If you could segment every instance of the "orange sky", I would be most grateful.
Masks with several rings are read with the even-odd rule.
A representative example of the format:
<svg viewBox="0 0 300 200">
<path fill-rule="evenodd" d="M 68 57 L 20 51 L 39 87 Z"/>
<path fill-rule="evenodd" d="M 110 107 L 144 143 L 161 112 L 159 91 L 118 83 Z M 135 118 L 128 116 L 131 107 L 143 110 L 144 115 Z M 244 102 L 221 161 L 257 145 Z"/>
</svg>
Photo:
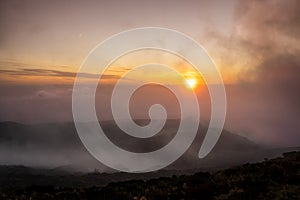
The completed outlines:
<svg viewBox="0 0 300 200">
<path fill-rule="evenodd" d="M 133 28 L 151 26 L 163 27 L 177 30 L 190 36 L 202 45 L 216 64 L 220 71 L 225 83 L 230 84 L 237 83 L 241 81 L 252 81 L 256 78 L 246 72 L 262 63 L 274 52 L 279 53 L 299 51 L 300 42 L 292 35 L 282 31 L 285 27 L 277 28 L 275 23 L 287 24 L 288 18 L 281 18 L 269 26 L 263 26 L 277 16 L 281 16 L 281 10 L 277 8 L 277 3 L 281 9 L 294 9 L 293 2 L 288 6 L 279 1 L 253 2 L 242 3 L 236 0 L 216 1 L 165 1 L 161 2 L 121 1 L 95 1 L 88 3 L 77 1 L 71 4 L 67 1 L 49 2 L 36 2 L 32 3 L 28 2 L 2 1 L 0 9 L 0 24 L 1 28 L 0 43 L 0 81 L 7 83 L 34 83 L 64 84 L 72 83 L 72 78 L 79 68 L 90 51 L 98 44 L 112 35 Z M 129 68 L 144 61 L 157 59 L 156 53 L 148 53 L 132 54 L 138 56 L 128 56 L 110 67 Z M 193 71 L 180 59 L 164 55 L 157 60 L 172 65 L 185 75 Z M 270 15 L 262 16 L 267 7 L 271 10 Z M 110 75 L 118 75 L 117 72 L 106 72 Z M 32 70 L 32 74 L 28 71 L 24 74 L 23 69 Z M 290 17 L 297 19 L 297 15 L 292 16 L 293 10 Z M 31 69 L 44 71 L 35 72 Z M 59 73 L 52 73 L 54 69 Z M 297 26 L 286 26 L 288 28 Z M 248 9 L 246 13 L 242 11 Z"/>
<path fill-rule="evenodd" d="M 196 85 L 200 85 L 205 84 L 201 75 L 192 65 L 181 58 L 173 54 L 155 50 L 141 50 L 143 51 L 138 51 L 127 54 L 118 59 L 109 66 L 105 72 L 103 78 L 102 83 L 112 83 L 116 81 L 127 72 L 135 68 L 135 67 L 151 63 L 159 63 L 168 66 L 181 73 L 186 80 L 196 80 Z M 6 83 L 33 84 L 73 84 L 77 72 L 76 70 L 68 71 L 64 71 L 66 67 L 48 68 L 47 67 L 41 68 L 31 68 L 27 66 L 23 68 L 2 69 L 0 76 L 1 81 Z M 178 78 L 170 75 L 170 73 L 164 71 L 154 72 L 150 74 L 139 70 L 133 71 L 132 79 L 127 82 L 129 83 L 139 81 L 150 82 L 161 81 L 167 84 L 179 84 Z M 91 72 L 84 81 L 88 81 L 97 78 L 97 74 Z"/>
<path fill-rule="evenodd" d="M 77 2 L 70 4 L 66 2 L 40 3 L 29 4 L 25 2 L 3 2 L 1 8 L 1 34 L 2 42 L 0 48 L 0 81 L 7 83 L 36 84 L 72 84 L 72 73 L 76 73 L 85 58 L 94 47 L 108 37 L 119 32 L 137 27 L 154 26 L 170 28 L 180 31 L 192 37 L 201 44 L 206 42 L 205 46 L 219 67 L 226 82 L 233 82 L 236 69 L 225 67 L 225 63 L 221 62 L 221 56 L 219 52 L 213 50 L 216 46 L 208 40 L 207 32 L 213 27 L 223 34 L 229 35 L 233 28 L 233 22 L 235 1 L 231 0 L 223 4 L 218 1 L 204 1 L 184 2 L 180 1 L 148 2 L 133 1 L 129 3 L 116 1 L 97 1 L 89 3 Z M 201 82 L 198 75 L 194 75 L 193 69 L 181 59 L 162 53 L 157 60 L 157 52 L 139 52 L 122 59 L 111 66 L 115 70 L 107 71 L 108 75 L 120 75 L 116 71 L 125 68 L 130 68 L 137 64 L 143 64 L 149 61 L 154 61 L 170 64 L 186 76 L 194 76 Z M 177 82 L 168 77 L 169 82 Z M 130 14 L 125 10 L 130 7 Z M 153 74 L 154 80 L 159 77 Z"/>
</svg>

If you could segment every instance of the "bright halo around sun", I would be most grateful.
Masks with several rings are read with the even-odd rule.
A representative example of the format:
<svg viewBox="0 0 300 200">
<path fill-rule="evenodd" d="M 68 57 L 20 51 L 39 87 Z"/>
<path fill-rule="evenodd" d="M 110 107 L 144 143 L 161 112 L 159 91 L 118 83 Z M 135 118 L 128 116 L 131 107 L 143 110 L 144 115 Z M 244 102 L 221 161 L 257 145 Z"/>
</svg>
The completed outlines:
<svg viewBox="0 0 300 200">
<path fill-rule="evenodd" d="M 197 79 L 193 78 L 188 78 L 190 79 L 186 79 L 186 83 L 187 87 L 191 89 L 195 89 L 195 87 L 196 87 L 198 82 Z"/>
</svg>

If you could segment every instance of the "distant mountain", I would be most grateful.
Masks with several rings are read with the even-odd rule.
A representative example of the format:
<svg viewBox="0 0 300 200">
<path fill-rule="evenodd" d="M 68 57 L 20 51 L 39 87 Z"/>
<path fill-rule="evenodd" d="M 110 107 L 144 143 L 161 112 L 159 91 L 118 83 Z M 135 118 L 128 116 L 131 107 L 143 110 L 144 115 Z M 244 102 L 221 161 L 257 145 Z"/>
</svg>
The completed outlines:
<svg viewBox="0 0 300 200">
<path fill-rule="evenodd" d="M 55 168 L 64 171 L 92 171 L 96 170 L 110 172 L 114 171 L 100 163 L 89 154 L 81 142 L 77 134 L 75 127 L 73 123 L 54 123 L 31 125 L 27 125 L 11 122 L 0 122 L 0 165 L 20 165 L 51 169 Z M 218 142 L 212 152 L 205 159 L 200 159 L 197 157 L 199 149 L 207 129 L 206 127 L 200 126 L 197 137 L 191 146 L 183 156 L 165 169 L 174 170 L 215 170 L 249 162 L 261 161 L 265 158 L 271 158 L 279 155 L 288 149 L 270 149 L 264 148 L 254 143 L 243 137 L 224 130 Z M 138 139 L 125 134 L 111 121 L 101 122 L 102 127 L 109 138 L 117 145 L 125 149 L 138 152 L 148 152 L 162 147 L 170 141 L 176 133 L 178 126 L 178 120 L 168 120 L 163 130 L 152 138 L 142 139 Z M 148 123 L 144 120 L 136 120 L 138 124 Z"/>
</svg>

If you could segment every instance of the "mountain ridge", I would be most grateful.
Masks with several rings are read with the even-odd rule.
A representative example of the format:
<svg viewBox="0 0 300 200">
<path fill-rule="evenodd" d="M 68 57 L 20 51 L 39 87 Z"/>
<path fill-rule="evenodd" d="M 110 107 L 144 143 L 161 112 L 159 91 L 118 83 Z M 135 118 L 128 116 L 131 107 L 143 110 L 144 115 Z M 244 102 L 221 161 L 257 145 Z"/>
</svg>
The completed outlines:
<svg viewBox="0 0 300 200">
<path fill-rule="evenodd" d="M 96 169 L 102 172 L 113 172 L 113 170 L 100 163 L 90 155 L 81 142 L 77 134 L 75 126 L 72 122 L 58 123 L 49 123 L 30 125 L 13 122 L 0 122 L 0 165 L 19 165 L 40 167 L 49 169 L 62 167 L 71 171 L 88 172 Z M 225 130 L 223 130 L 220 138 L 212 152 L 205 159 L 199 159 L 197 155 L 207 129 L 208 128 L 200 125 L 197 136 L 188 150 L 176 161 L 165 169 L 170 170 L 212 169 L 218 169 L 225 168 L 249 162 L 261 161 L 265 158 L 271 158 L 280 155 L 284 149 L 269 149 L 254 143 L 243 137 Z M 149 139 L 140 141 L 139 139 L 129 137 L 124 133 L 111 121 L 105 121 L 102 125 L 104 131 L 113 142 L 122 148 L 129 150 L 135 149 L 138 152 L 146 152 L 160 148 L 173 138 L 176 133 L 178 119 L 167 120 L 165 127 L 162 132 Z M 144 119 L 139 119 L 140 123 L 146 123 Z"/>
</svg>

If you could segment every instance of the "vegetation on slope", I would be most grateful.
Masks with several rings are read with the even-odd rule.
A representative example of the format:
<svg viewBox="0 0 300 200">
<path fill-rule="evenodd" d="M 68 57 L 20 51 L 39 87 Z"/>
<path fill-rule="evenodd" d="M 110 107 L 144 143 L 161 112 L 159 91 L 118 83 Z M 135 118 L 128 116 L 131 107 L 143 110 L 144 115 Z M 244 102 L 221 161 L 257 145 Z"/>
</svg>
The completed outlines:
<svg viewBox="0 0 300 200">
<path fill-rule="evenodd" d="M 300 152 L 283 153 L 283 157 L 277 158 L 254 164 L 245 164 L 241 166 L 220 171 L 214 173 L 202 172 L 191 175 L 184 175 L 168 177 L 164 177 L 147 180 L 133 180 L 120 182 L 110 183 L 104 186 L 70 187 L 59 187 L 55 185 L 49 186 L 31 186 L 16 190 L 11 187 L 10 189 L 2 190 L 0 198 L 5 199 L 145 199 L 149 200 L 170 199 L 215 199 L 219 200 L 228 199 L 300 199 Z"/>
</svg>

